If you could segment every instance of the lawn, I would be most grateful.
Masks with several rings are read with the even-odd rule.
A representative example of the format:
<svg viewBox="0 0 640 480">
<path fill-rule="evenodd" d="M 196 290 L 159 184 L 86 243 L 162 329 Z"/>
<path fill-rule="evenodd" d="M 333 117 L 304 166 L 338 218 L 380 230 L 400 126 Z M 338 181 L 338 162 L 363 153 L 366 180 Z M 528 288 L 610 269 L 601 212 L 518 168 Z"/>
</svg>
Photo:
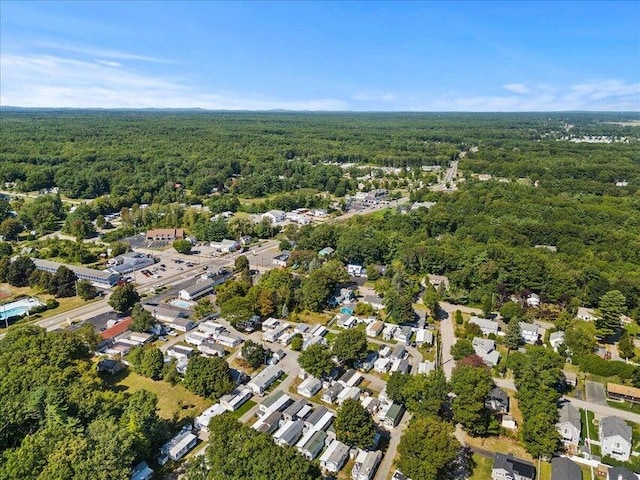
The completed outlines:
<svg viewBox="0 0 640 480">
<path fill-rule="evenodd" d="M 491 478 L 492 472 L 493 459 L 478 455 L 474 453 L 473 458 L 476 465 L 473 471 L 473 473 L 469 478 L 469 480 L 486 480 Z"/>
<path fill-rule="evenodd" d="M 611 407 L 621 410 L 635 413 L 640 415 L 640 404 L 636 404 L 627 402 L 622 402 L 607 400 L 607 404 Z"/>
<path fill-rule="evenodd" d="M 310 324 L 320 324 L 324 326 L 331 320 L 331 316 L 322 313 L 306 311 L 297 314 L 297 321 Z"/>
<path fill-rule="evenodd" d="M 583 442 L 586 437 L 587 431 L 587 426 L 588 424 L 589 436 L 592 440 L 599 440 L 599 436 L 597 427 L 594 423 L 594 416 L 593 412 L 589 411 L 582 410 L 582 412 L 586 412 L 586 418 L 584 414 L 581 416 L 583 425 L 581 436 Z"/>
<path fill-rule="evenodd" d="M 234 418 L 239 419 L 256 405 L 256 402 L 252 400 L 249 400 L 243 404 L 240 408 L 232 412 L 231 415 Z"/>
<path fill-rule="evenodd" d="M 212 401 L 198 396 L 190 392 L 180 384 L 173 386 L 165 381 L 154 381 L 150 379 L 139 375 L 131 371 L 124 371 L 117 375 L 104 377 L 107 382 L 112 385 L 118 390 L 129 393 L 133 393 L 139 390 L 146 390 L 156 394 L 158 398 L 159 415 L 164 419 L 171 420 L 176 414 L 180 420 L 189 416 L 195 416 L 199 414 L 211 405 Z"/>
</svg>

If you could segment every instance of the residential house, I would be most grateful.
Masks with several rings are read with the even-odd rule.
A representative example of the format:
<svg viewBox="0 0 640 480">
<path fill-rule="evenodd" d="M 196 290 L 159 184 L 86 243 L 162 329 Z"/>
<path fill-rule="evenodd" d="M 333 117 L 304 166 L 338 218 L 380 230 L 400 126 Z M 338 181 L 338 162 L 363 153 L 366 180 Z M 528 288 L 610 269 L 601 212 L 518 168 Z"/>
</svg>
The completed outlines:
<svg viewBox="0 0 640 480">
<path fill-rule="evenodd" d="M 399 360 L 403 359 L 407 357 L 407 353 L 406 348 L 403 344 L 398 344 L 393 350 L 390 356 L 390 358 L 395 360 Z"/>
<path fill-rule="evenodd" d="M 384 327 L 384 323 L 381 321 L 375 321 L 367 326 L 366 329 L 366 335 L 370 337 L 376 337 L 383 331 Z"/>
<path fill-rule="evenodd" d="M 224 413 L 228 411 L 226 408 L 219 403 L 216 403 L 204 411 L 198 416 L 194 420 L 194 427 L 199 430 L 207 432 L 211 419 Z"/>
<path fill-rule="evenodd" d="M 500 354 L 495 348 L 495 341 L 478 337 L 473 337 L 472 343 L 474 351 L 487 365 L 492 367 L 497 365 L 500 360 Z"/>
<path fill-rule="evenodd" d="M 614 400 L 620 401 L 622 400 L 627 401 L 633 403 L 640 403 L 640 388 L 612 383 L 607 383 L 606 392 L 608 397 Z"/>
<path fill-rule="evenodd" d="M 300 412 L 308 406 L 307 400 L 303 399 L 299 399 L 288 406 L 282 413 L 284 421 L 297 420 L 301 420 L 305 417 Z"/>
<path fill-rule="evenodd" d="M 418 365 L 418 374 L 428 374 L 433 371 L 435 370 L 435 362 L 432 362 L 427 360 L 427 361 L 420 362 Z"/>
<path fill-rule="evenodd" d="M 395 360 L 394 360 L 391 366 L 390 371 L 392 373 L 396 372 L 408 374 L 411 370 L 411 366 L 408 360 L 409 359 L 397 359 Z"/>
<path fill-rule="evenodd" d="M 603 456 L 608 455 L 619 461 L 626 461 L 630 458 L 632 442 L 632 431 L 628 424 L 618 416 L 611 416 L 600 419 L 599 428 L 599 436 L 601 444 L 601 451 Z"/>
<path fill-rule="evenodd" d="M 597 317 L 594 309 L 583 307 L 579 307 L 577 311 L 576 318 L 577 318 L 584 321 L 594 321 Z"/>
<path fill-rule="evenodd" d="M 395 330 L 394 337 L 394 339 L 399 342 L 403 342 L 405 344 L 409 344 L 413 334 L 411 327 L 405 326 Z"/>
<path fill-rule="evenodd" d="M 255 395 L 261 396 L 282 374 L 282 370 L 276 365 L 269 365 L 252 379 L 247 386 L 252 390 Z"/>
<path fill-rule="evenodd" d="M 324 392 L 321 398 L 322 401 L 331 404 L 337 399 L 339 394 L 345 387 L 340 383 L 336 382 Z"/>
<path fill-rule="evenodd" d="M 515 457 L 511 454 L 506 455 L 497 452 L 494 457 L 494 463 L 492 469 L 492 480 L 536 480 L 536 468 L 532 463 Z"/>
<path fill-rule="evenodd" d="M 187 318 L 178 317 L 173 320 L 168 326 L 173 329 L 178 331 L 185 332 L 192 330 L 195 326 L 194 322 Z"/>
<path fill-rule="evenodd" d="M 325 430 L 329 425 L 333 419 L 333 414 L 324 406 L 318 406 L 304 421 L 306 431 L 307 430 Z"/>
<path fill-rule="evenodd" d="M 362 381 L 363 377 L 361 374 L 354 369 L 349 369 L 338 379 L 338 383 L 341 383 L 345 387 L 351 387 L 356 386 Z"/>
<path fill-rule="evenodd" d="M 195 353 L 194 352 L 193 348 L 180 345 L 174 345 L 169 347 L 166 352 L 167 356 L 177 359 L 177 360 L 182 359 L 186 359 Z"/>
<path fill-rule="evenodd" d="M 567 402 L 561 406 L 559 413 L 559 418 L 556 424 L 556 429 L 562 437 L 562 442 L 567 450 L 573 453 L 577 452 L 578 445 L 581 437 L 581 416 L 579 411 L 574 406 Z"/>
<path fill-rule="evenodd" d="M 287 406 L 293 402 L 292 398 L 288 395 L 282 390 L 278 390 L 265 399 L 259 406 L 259 412 L 263 415 L 268 414 L 274 411 L 279 411 L 284 410 Z"/>
<path fill-rule="evenodd" d="M 575 373 L 564 370 L 563 369 L 562 375 L 563 373 L 563 380 L 566 386 L 575 387 L 577 386 L 577 376 Z"/>
<path fill-rule="evenodd" d="M 274 365 L 278 363 L 286 356 L 286 352 L 282 349 L 279 349 L 271 354 L 269 361 L 269 364 Z"/>
<path fill-rule="evenodd" d="M 298 394 L 308 398 L 312 397 L 321 390 L 322 386 L 322 382 L 318 379 L 310 376 L 303 381 L 298 387 L 297 390 Z"/>
<path fill-rule="evenodd" d="M 365 270 L 363 266 L 358 264 L 350 264 L 352 263 L 346 265 L 347 273 L 351 276 L 359 277 L 364 275 Z"/>
<path fill-rule="evenodd" d="M 158 229 L 148 230 L 146 233 L 146 239 L 150 241 L 171 241 L 180 240 L 185 239 L 184 230 L 180 228 L 173 229 L 167 228 L 165 229 Z"/>
<path fill-rule="evenodd" d="M 354 366 L 360 370 L 367 372 L 371 370 L 374 366 L 375 362 L 378 358 L 377 352 L 369 352 L 366 358 L 355 362 Z"/>
<path fill-rule="evenodd" d="M 272 263 L 275 265 L 282 268 L 286 268 L 287 267 L 287 263 L 291 255 L 292 254 L 288 251 L 282 251 L 282 252 L 274 257 L 273 256 Z"/>
<path fill-rule="evenodd" d="M 384 303 L 381 297 L 380 297 L 376 295 L 364 295 L 361 299 L 360 301 L 367 304 L 371 305 L 375 310 L 382 310 L 384 307 Z"/>
<path fill-rule="evenodd" d="M 324 247 L 326 248 L 321 249 L 318 253 L 319 256 L 324 257 L 329 256 L 334 253 L 335 250 L 333 248 L 329 247 Z"/>
<path fill-rule="evenodd" d="M 196 331 L 191 331 L 185 335 L 185 342 L 192 345 L 198 346 L 209 339 L 210 337 L 209 335 Z"/>
<path fill-rule="evenodd" d="M 510 400 L 508 394 L 503 390 L 498 387 L 494 387 L 489 393 L 485 400 L 485 406 L 492 411 L 498 413 L 509 413 Z"/>
<path fill-rule="evenodd" d="M 526 303 L 531 307 L 538 308 L 541 302 L 540 296 L 534 293 L 532 293 L 526 298 Z"/>
<path fill-rule="evenodd" d="M 223 357 L 226 353 L 225 349 L 220 345 L 214 343 L 208 340 L 206 340 L 197 346 L 198 351 L 207 356 L 214 356 Z"/>
<path fill-rule="evenodd" d="M 174 461 L 178 461 L 196 445 L 197 437 L 191 433 L 190 429 L 183 431 L 161 447 L 161 453 L 158 462 L 162 466 L 170 459 Z"/>
<path fill-rule="evenodd" d="M 511 430 L 516 430 L 517 428 L 517 423 L 513 416 L 511 415 L 502 415 L 500 427 Z"/>
<path fill-rule="evenodd" d="M 273 435 L 274 441 L 281 446 L 294 446 L 302 436 L 304 426 L 304 422 L 300 420 L 292 420 L 284 423 Z"/>
<path fill-rule="evenodd" d="M 384 340 L 391 340 L 394 336 L 396 331 L 399 327 L 395 325 L 391 324 L 386 324 L 383 330 L 382 335 Z"/>
<path fill-rule="evenodd" d="M 419 328 L 416 332 L 416 345 L 419 347 L 423 345 L 432 345 L 434 340 L 433 333 L 432 331 L 427 329 Z"/>
<path fill-rule="evenodd" d="M 284 333 L 288 329 L 289 325 L 287 324 L 281 324 L 276 327 L 265 331 L 262 336 L 262 340 L 268 342 L 272 343 L 277 341 Z"/>
<path fill-rule="evenodd" d="M 326 432 L 322 430 L 316 431 L 308 431 L 298 443 L 296 447 L 304 457 L 311 461 L 317 457 L 324 448 L 328 437 Z"/>
<path fill-rule="evenodd" d="M 285 220 L 286 216 L 285 212 L 280 210 L 270 210 L 261 216 L 262 221 L 266 218 L 270 220 L 274 224 Z"/>
<path fill-rule="evenodd" d="M 448 291 L 449 287 L 449 280 L 446 276 L 429 274 L 428 276 L 428 280 L 436 289 L 441 285 L 443 285 L 443 288 L 447 289 Z"/>
<path fill-rule="evenodd" d="M 134 466 L 131 471 L 130 480 L 151 480 L 154 474 L 154 472 L 148 465 L 145 461 L 141 461 L 141 462 Z"/>
<path fill-rule="evenodd" d="M 278 411 L 273 411 L 259 419 L 252 427 L 256 430 L 264 433 L 271 434 L 278 429 L 282 420 L 282 414 Z"/>
<path fill-rule="evenodd" d="M 357 457 L 352 472 L 351 476 L 353 480 L 371 480 L 373 479 L 382 458 L 382 454 L 379 450 L 366 452 L 362 451 Z"/>
<path fill-rule="evenodd" d="M 161 305 L 142 304 L 143 308 L 151 313 L 154 318 L 160 322 L 168 323 L 172 323 L 178 318 L 187 318 L 187 315 L 183 312 L 176 309 Z"/>
<path fill-rule="evenodd" d="M 355 312 L 356 304 L 355 302 L 351 302 L 344 305 L 340 308 L 340 313 L 342 314 L 351 315 Z"/>
<path fill-rule="evenodd" d="M 387 373 L 391 367 L 392 362 L 393 364 L 393 360 L 387 357 L 379 357 L 374 363 L 374 371 L 380 373 Z"/>
<path fill-rule="evenodd" d="M 361 392 L 360 388 L 354 386 L 350 387 L 346 387 L 338 394 L 337 402 L 340 406 L 346 399 L 359 399 Z"/>
<path fill-rule="evenodd" d="M 379 348 L 378 353 L 380 357 L 385 358 L 390 356 L 392 352 L 392 350 L 390 346 L 386 345 L 381 345 Z"/>
<path fill-rule="evenodd" d="M 220 334 L 216 336 L 216 342 L 225 347 L 230 348 L 234 348 L 238 346 L 242 343 L 242 339 L 240 337 L 230 334 Z"/>
<path fill-rule="evenodd" d="M 385 410 L 383 414 L 379 416 L 379 418 L 383 426 L 388 429 L 392 429 L 396 427 L 399 423 L 404 413 L 404 409 L 400 404 L 393 403 L 389 408 Z"/>
<path fill-rule="evenodd" d="M 338 473 L 345 465 L 349 458 L 350 448 L 345 444 L 334 439 L 319 459 L 320 466 L 328 472 L 332 474 Z"/>
<path fill-rule="evenodd" d="M 232 412 L 238 409 L 252 397 L 252 393 L 250 389 L 245 387 L 241 388 L 221 397 L 219 403 L 223 407 L 228 411 Z"/>
<path fill-rule="evenodd" d="M 125 368 L 125 364 L 119 361 L 115 360 L 107 359 L 103 359 L 98 362 L 97 367 L 97 371 L 101 373 L 107 373 L 113 375 L 119 372 Z"/>
<path fill-rule="evenodd" d="M 499 327 L 498 322 L 491 320 L 482 318 L 475 316 L 471 316 L 469 322 L 469 323 L 474 324 L 479 326 L 483 334 L 483 335 L 487 336 L 491 334 L 498 335 Z"/>
<path fill-rule="evenodd" d="M 639 480 L 640 477 L 626 468 L 621 466 L 616 467 L 610 467 L 607 472 L 606 480 Z"/>
<path fill-rule="evenodd" d="M 275 328 L 279 327 L 282 323 L 281 321 L 275 318 L 271 317 L 269 317 L 269 318 L 263 321 L 261 325 L 261 328 L 263 332 L 264 332 L 275 329 Z"/>
<path fill-rule="evenodd" d="M 583 480 L 582 470 L 581 470 L 580 466 L 568 458 L 564 457 L 556 457 L 551 460 L 552 467 L 551 476 L 551 480 Z"/>
<path fill-rule="evenodd" d="M 338 317 L 338 321 L 336 323 L 338 327 L 345 329 L 350 329 L 356 326 L 358 322 L 356 318 L 350 314 L 345 313 L 341 313 Z"/>
<path fill-rule="evenodd" d="M 557 331 L 552 333 L 551 333 L 549 337 L 549 342 L 554 351 L 557 352 L 560 345 L 564 344 L 565 340 L 565 332 L 563 331 Z"/>
<path fill-rule="evenodd" d="M 539 329 L 538 325 L 528 323 L 524 322 L 519 323 L 520 326 L 522 339 L 529 344 L 534 344 L 538 342 L 540 334 L 539 333 Z"/>
</svg>

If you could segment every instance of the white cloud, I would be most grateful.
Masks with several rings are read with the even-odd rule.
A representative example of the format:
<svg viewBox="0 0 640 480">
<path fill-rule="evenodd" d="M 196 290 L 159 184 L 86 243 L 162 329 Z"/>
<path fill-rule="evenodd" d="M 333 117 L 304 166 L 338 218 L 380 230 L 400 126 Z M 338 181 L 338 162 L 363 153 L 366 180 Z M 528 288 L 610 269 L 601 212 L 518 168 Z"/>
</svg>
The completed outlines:
<svg viewBox="0 0 640 480">
<path fill-rule="evenodd" d="M 177 79 L 149 76 L 111 61 L 84 61 L 49 55 L 18 55 L 8 54 L 0 56 L 0 105 L 31 107 L 102 108 L 195 108 L 241 110 L 260 110 L 279 109 L 302 110 L 347 110 L 350 105 L 340 100 L 329 98 L 294 100 L 280 100 L 257 95 L 246 96 L 232 93 L 228 94 L 214 93 L 194 88 Z"/>
<path fill-rule="evenodd" d="M 92 57 L 96 57 L 119 60 L 124 60 L 139 61 L 155 63 L 168 64 L 173 63 L 172 60 L 117 50 L 100 48 L 92 46 L 86 45 L 69 44 L 54 42 L 34 42 L 33 45 L 38 48 L 43 49 L 52 50 L 60 52 L 69 52 Z"/>
<path fill-rule="evenodd" d="M 525 85 L 521 83 L 512 83 L 514 84 L 509 84 L 503 85 L 503 88 L 512 92 L 520 94 L 526 94 L 530 92 L 529 88 Z"/>
<path fill-rule="evenodd" d="M 356 101 L 375 102 L 392 102 L 398 100 L 398 95 L 389 92 L 385 93 L 358 92 L 357 92 L 351 98 Z"/>
<path fill-rule="evenodd" d="M 424 105 L 413 110 L 470 111 L 568 111 L 576 110 L 597 111 L 640 111 L 640 83 L 626 83 L 620 80 L 612 79 L 606 79 L 561 87 L 557 86 L 553 87 L 547 85 L 529 88 L 521 84 L 504 85 L 503 87 L 518 94 L 487 96 L 443 96 L 430 103 L 428 107 Z M 527 92 L 519 87 L 526 87 Z"/>
</svg>

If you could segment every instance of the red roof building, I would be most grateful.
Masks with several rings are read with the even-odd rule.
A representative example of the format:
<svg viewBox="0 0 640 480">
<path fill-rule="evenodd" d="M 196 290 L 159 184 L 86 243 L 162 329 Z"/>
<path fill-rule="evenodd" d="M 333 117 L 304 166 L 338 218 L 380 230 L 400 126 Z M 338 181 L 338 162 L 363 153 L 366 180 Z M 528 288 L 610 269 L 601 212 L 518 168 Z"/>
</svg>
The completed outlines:
<svg viewBox="0 0 640 480">
<path fill-rule="evenodd" d="M 123 333 L 128 330 L 132 322 L 132 317 L 127 317 L 121 321 L 110 328 L 105 330 L 100 333 L 102 340 L 109 340 Z"/>
</svg>

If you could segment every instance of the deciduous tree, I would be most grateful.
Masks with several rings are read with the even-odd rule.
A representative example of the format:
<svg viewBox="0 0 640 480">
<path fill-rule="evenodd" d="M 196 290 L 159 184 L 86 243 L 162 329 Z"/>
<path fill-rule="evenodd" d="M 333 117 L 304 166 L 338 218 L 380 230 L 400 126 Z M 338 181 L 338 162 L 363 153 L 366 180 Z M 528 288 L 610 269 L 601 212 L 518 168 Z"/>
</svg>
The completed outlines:
<svg viewBox="0 0 640 480">
<path fill-rule="evenodd" d="M 336 438 L 340 441 L 350 446 L 365 449 L 369 448 L 372 444 L 375 433 L 375 424 L 371 416 L 358 400 L 354 399 L 346 399 L 338 410 L 334 424 L 336 432 Z"/>
<path fill-rule="evenodd" d="M 335 366 L 334 362 L 331 358 L 331 354 L 329 350 L 325 345 L 315 344 L 310 346 L 305 350 L 301 352 L 298 358 L 298 362 L 301 368 L 303 369 L 309 374 L 317 378 L 321 378 L 329 374 Z"/>
</svg>

